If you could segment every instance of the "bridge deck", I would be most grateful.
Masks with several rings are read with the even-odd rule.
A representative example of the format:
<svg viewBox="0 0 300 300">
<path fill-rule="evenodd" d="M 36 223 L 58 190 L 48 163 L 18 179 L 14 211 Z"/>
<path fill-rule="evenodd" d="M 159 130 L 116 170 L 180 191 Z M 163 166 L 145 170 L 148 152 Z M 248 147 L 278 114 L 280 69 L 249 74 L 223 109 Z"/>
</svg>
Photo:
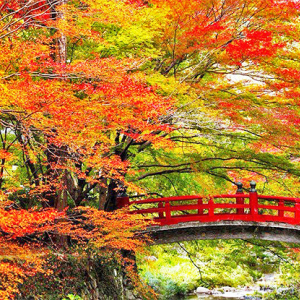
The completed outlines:
<svg viewBox="0 0 300 300">
<path fill-rule="evenodd" d="M 291 225 L 282 223 L 264 222 L 259 223 L 257 222 L 233 221 L 221 221 L 217 222 L 212 222 L 208 223 L 196 222 L 181 223 L 172 225 L 158 226 L 153 226 L 149 227 L 146 233 L 150 234 L 154 244 L 164 244 L 176 242 L 195 240 L 226 239 L 256 239 L 274 241 L 278 241 L 290 243 L 300 243 L 300 226 Z"/>
</svg>

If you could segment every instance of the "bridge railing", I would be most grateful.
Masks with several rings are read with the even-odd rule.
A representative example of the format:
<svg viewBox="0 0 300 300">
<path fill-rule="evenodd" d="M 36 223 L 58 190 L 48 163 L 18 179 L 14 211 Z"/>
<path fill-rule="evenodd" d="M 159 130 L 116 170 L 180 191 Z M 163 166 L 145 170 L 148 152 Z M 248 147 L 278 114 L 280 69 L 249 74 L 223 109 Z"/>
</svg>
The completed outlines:
<svg viewBox="0 0 300 300">
<path fill-rule="evenodd" d="M 256 188 L 256 182 L 250 182 L 251 188 L 248 194 L 243 193 L 242 185 L 238 183 L 238 189 L 236 194 L 231 195 L 227 194 L 223 195 L 217 195 L 206 197 L 196 195 L 192 196 L 181 196 L 141 200 L 135 201 L 129 201 L 129 197 L 122 197 L 118 198 L 118 208 L 130 205 L 131 209 L 131 213 L 141 214 L 158 222 L 162 225 L 169 225 L 178 223 L 195 221 L 206 222 L 215 222 L 223 220 L 233 220 L 263 222 L 282 222 L 292 224 L 300 224 L 300 199 L 298 198 L 275 196 L 258 195 Z"/>
</svg>

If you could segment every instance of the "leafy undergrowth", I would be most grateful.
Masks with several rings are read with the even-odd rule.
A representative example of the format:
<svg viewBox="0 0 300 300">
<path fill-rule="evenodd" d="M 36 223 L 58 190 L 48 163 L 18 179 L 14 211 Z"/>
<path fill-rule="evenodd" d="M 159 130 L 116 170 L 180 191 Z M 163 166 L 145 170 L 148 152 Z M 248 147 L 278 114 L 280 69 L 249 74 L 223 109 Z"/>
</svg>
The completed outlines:
<svg viewBox="0 0 300 300">
<path fill-rule="evenodd" d="M 296 289 L 294 287 L 287 290 L 280 291 L 274 291 L 267 295 L 265 297 L 266 300 L 296 300 L 300 299 L 300 291 Z"/>
<path fill-rule="evenodd" d="M 0 300 L 13 299 L 17 297 L 23 300 L 37 297 L 41 299 L 62 299 L 66 294 L 84 295 L 86 299 L 106 299 L 107 294 L 116 299 L 123 293 L 123 280 L 128 280 L 127 286 L 148 298 L 153 294 L 149 292 L 139 280 L 134 265 L 133 254 L 146 244 L 147 237 L 138 235 L 137 231 L 144 229 L 148 226 L 148 222 L 135 215 L 129 214 L 122 210 L 110 213 L 92 208 L 82 207 L 68 211 L 58 212 L 54 209 L 25 211 L 6 207 L 0 209 Z"/>
</svg>

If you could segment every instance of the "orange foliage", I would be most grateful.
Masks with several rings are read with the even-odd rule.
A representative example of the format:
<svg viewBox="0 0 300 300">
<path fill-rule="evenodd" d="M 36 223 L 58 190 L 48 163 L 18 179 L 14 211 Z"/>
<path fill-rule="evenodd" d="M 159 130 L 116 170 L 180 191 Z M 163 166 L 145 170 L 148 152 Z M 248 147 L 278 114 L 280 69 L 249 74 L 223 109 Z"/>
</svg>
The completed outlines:
<svg viewBox="0 0 300 300">
<path fill-rule="evenodd" d="M 123 23 L 125 15 L 141 8 L 128 3 L 114 3 L 120 11 L 120 16 L 111 17 L 110 1 L 103 1 L 102 7 L 97 1 L 75 2 L 58 1 L 50 8 L 47 1 L 37 0 L 27 2 L 17 0 L 11 1 L 1 0 L 0 5 L 0 14 L 2 18 L 0 22 L 0 78 L 0 91 L 3 96 L 0 100 L 1 114 L 11 122 L 16 122 L 15 133 L 23 136 L 14 140 L 14 146 L 10 148 L 11 152 L 21 150 L 26 158 L 26 163 L 39 164 L 39 171 L 44 168 L 48 170 L 46 174 L 36 172 L 30 183 L 30 195 L 38 195 L 43 200 L 50 197 L 58 190 L 62 191 L 66 186 L 62 181 L 64 171 L 79 179 L 84 179 L 86 183 L 99 183 L 99 172 L 102 177 L 111 178 L 124 182 L 126 173 L 130 165 L 128 160 L 120 157 L 116 150 L 116 135 L 121 134 L 131 143 L 138 144 L 148 142 L 157 148 L 170 146 L 171 142 L 156 133 L 169 132 L 173 129 L 160 118 L 173 109 L 174 99 L 160 95 L 155 88 L 148 85 L 145 77 L 142 73 L 133 71 L 140 62 L 134 58 L 120 59 L 112 57 L 103 58 L 100 54 L 90 53 L 88 60 L 61 61 L 62 48 L 59 39 L 64 39 L 65 43 L 72 42 L 76 43 L 82 40 L 92 38 L 94 42 L 103 40 L 100 33 L 93 30 L 94 22 L 109 23 L 113 18 L 116 23 Z M 84 199 L 79 199 L 77 205 Z"/>
<path fill-rule="evenodd" d="M 53 230 L 55 219 L 64 215 L 64 211 L 59 213 L 52 209 L 40 211 L 30 210 L 31 211 L 11 209 L 7 208 L 0 208 L 0 293 L 1 299 L 11 299 L 18 291 L 18 287 L 27 276 L 32 276 L 39 272 L 44 272 L 43 267 L 44 259 L 49 251 L 43 244 L 38 243 L 39 237 L 46 232 Z"/>
<path fill-rule="evenodd" d="M 58 212 L 52 209 L 42 210 L 30 210 L 0 209 L 0 293 L 1 299 L 11 299 L 18 291 L 19 286 L 27 276 L 33 276 L 37 273 L 48 273 L 52 271 L 44 266 L 45 260 L 50 252 L 51 248 L 56 249 L 57 245 L 54 243 L 58 236 L 67 236 L 75 241 L 80 248 L 86 249 L 88 248 L 102 255 L 106 253 L 118 255 L 121 249 L 126 250 L 135 251 L 145 244 L 146 240 L 144 236 L 140 238 L 136 231 L 144 230 L 150 223 L 138 216 L 127 214 L 123 211 L 109 213 L 91 208 L 83 207 L 79 207 L 71 213 L 66 214 L 66 211 Z M 77 256 L 76 248 L 68 253 Z"/>
</svg>

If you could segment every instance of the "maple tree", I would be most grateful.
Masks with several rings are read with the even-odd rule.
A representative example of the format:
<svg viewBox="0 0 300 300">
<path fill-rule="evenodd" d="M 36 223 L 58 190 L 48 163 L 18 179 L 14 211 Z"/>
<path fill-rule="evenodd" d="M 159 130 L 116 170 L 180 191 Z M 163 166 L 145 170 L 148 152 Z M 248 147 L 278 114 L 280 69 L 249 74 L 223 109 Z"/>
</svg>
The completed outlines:
<svg viewBox="0 0 300 300">
<path fill-rule="evenodd" d="M 39 194 L 44 189 L 44 198 L 49 200 L 51 206 L 59 207 L 59 196 L 47 193 L 47 189 L 56 192 L 55 181 L 60 181 L 64 175 L 65 185 L 74 185 L 73 180 L 66 177 L 77 177 L 77 186 L 67 189 L 77 206 L 87 195 L 86 186 L 91 183 L 91 190 L 99 180 L 99 176 L 95 175 L 100 169 L 103 177 L 123 178 L 124 171 L 127 167 L 127 162 L 121 150 L 117 155 L 115 140 L 121 135 L 132 141 L 141 142 L 145 140 L 155 144 L 163 143 L 163 140 L 152 133 L 158 130 L 169 131 L 168 127 L 158 119 L 172 107 L 172 101 L 155 93 L 155 87 L 147 86 L 142 74 L 127 74 L 138 63 L 133 59 L 119 60 L 113 57 L 103 58 L 96 54 L 90 59 L 67 63 L 65 55 L 67 50 L 60 47 L 70 33 L 72 39 L 76 39 L 76 34 L 82 35 L 81 27 L 68 33 L 65 24 L 59 24 L 67 15 L 61 18 L 59 9 L 54 17 L 49 18 L 47 5 L 44 20 L 45 26 L 51 29 L 53 21 L 57 21 L 56 26 L 63 28 L 48 38 L 43 31 L 34 41 L 19 38 L 13 41 L 10 49 L 14 62 L 8 60 L 8 67 L 5 73 L 11 73 L 9 77 L 17 76 L 18 80 L 7 80 L 2 86 L 3 97 L 2 112 L 9 121 L 4 126 L 15 132 L 17 147 L 21 147 L 24 154 L 24 161 L 28 168 L 31 181 L 38 189 Z M 26 55 L 16 58 L 14 53 L 28 42 Z M 85 29 L 94 37 L 92 30 Z M 25 17 L 24 25 L 27 21 L 27 15 L 24 11 Z M 52 185 L 47 185 L 47 177 Z M 64 168 L 71 170 L 63 172 Z"/>
<path fill-rule="evenodd" d="M 78 60 L 72 64 L 67 61 L 67 39 L 75 39 L 79 36 L 95 36 L 91 29 L 79 27 L 73 30 L 72 26 L 66 26 L 68 16 L 66 12 L 65 1 L 18 1 L 12 2 L 2 1 L 1 6 L 3 27 L 1 49 L 6 50 L 1 58 L 2 75 L 1 88 L 3 95 L 1 99 L 2 183 L 1 238 L 1 297 L 7 299 L 16 293 L 25 276 L 32 276 L 39 272 L 43 272 L 44 261 L 49 251 L 46 236 L 53 235 L 54 247 L 61 240 L 56 236 L 67 236 L 81 241 L 89 247 L 103 251 L 122 250 L 134 250 L 142 244 L 132 232 L 137 228 L 141 229 L 144 224 L 133 216 L 124 217 L 124 213 L 115 215 L 101 213 L 87 208 L 82 227 L 95 229 L 91 231 L 83 230 L 71 223 L 64 209 L 67 205 L 67 197 L 71 196 L 78 207 L 87 196 L 88 192 L 99 183 L 99 176 L 108 176 L 122 181 L 128 162 L 113 153 L 115 133 L 160 144 L 161 140 L 151 134 L 152 131 L 169 129 L 158 120 L 171 107 L 172 102 L 157 94 L 154 87 L 148 87 L 141 73 L 129 75 L 128 71 L 136 65 L 135 59 L 100 58 L 97 54 L 87 60 Z M 20 169 L 14 175 L 21 187 L 2 178 L 9 177 L 9 168 L 13 168 L 15 162 Z M 87 15 L 87 8 L 79 7 L 76 22 L 80 23 L 80 14 Z M 37 204 L 41 210 L 33 211 L 21 210 L 20 207 L 29 208 Z M 26 193 L 18 197 L 18 192 L 25 189 Z M 22 170 L 26 172 L 25 181 L 22 180 Z M 74 11 L 77 6 L 70 6 L 69 11 Z M 57 210 L 48 210 L 49 205 Z M 59 219 L 65 220 L 57 226 Z M 93 13 L 97 16 L 97 8 Z M 23 170 L 19 163 L 24 164 Z M 9 259 L 8 252 L 13 258 Z"/>
<path fill-rule="evenodd" d="M 77 232 L 73 224 L 66 221 L 59 231 L 55 222 L 56 218 L 68 219 L 64 208 L 97 203 L 100 208 L 110 211 L 115 210 L 117 193 L 129 187 L 130 191 L 141 192 L 141 187 L 151 193 L 152 177 L 171 174 L 193 173 L 202 174 L 197 180 L 203 182 L 219 178 L 232 182 L 241 177 L 247 180 L 258 176 L 280 182 L 289 177 L 292 184 L 300 172 L 298 164 L 299 116 L 299 67 L 297 46 L 299 33 L 299 1 L 259 0 L 168 0 L 136 1 L 92 0 L 81 1 L 51 0 L 0 0 L 0 100 L 1 148 L 0 185 L 3 207 L 0 216 L 9 226 L 0 221 L 3 245 L 0 251 L 16 247 L 14 252 L 26 261 L 18 241 L 32 235 L 37 236 L 35 242 L 43 243 L 43 235 L 50 231 L 69 236 Z M 23 268 L 2 258 L 1 273 L 10 278 L 10 284 L 2 287 L 9 295 L 17 291 L 17 284 L 10 285 L 16 274 L 24 275 L 42 271 L 43 259 L 33 268 L 30 258 Z M 98 228 L 105 228 L 101 223 L 107 216 L 90 208 L 86 215 L 86 223 L 91 222 Z M 109 249 L 104 236 L 85 232 L 85 239 L 96 240 L 95 245 Z M 125 235 L 126 239 L 113 247 L 122 248 L 134 237 Z M 32 243 L 32 258 L 41 255 Z M 120 227 L 110 219 L 110 231 Z M 15 226 L 22 219 L 27 222 L 21 227 Z M 134 228 L 133 223 L 127 222 L 123 227 Z M 7 220 L 7 210 L 12 216 Z"/>
<path fill-rule="evenodd" d="M 180 144 L 176 151 L 150 157 L 139 159 L 140 167 L 148 170 L 137 178 L 143 179 L 159 175 L 168 176 L 173 173 L 199 173 L 204 174 L 198 179 L 203 185 L 204 177 L 208 182 L 213 180 L 210 176 L 217 177 L 233 182 L 243 178 L 247 179 L 272 180 L 281 183 L 292 175 L 298 176 L 299 170 L 297 159 L 298 123 L 298 106 L 295 102 L 295 94 L 291 94 L 291 88 L 296 93 L 298 82 L 292 88 L 290 78 L 284 75 L 290 73 L 297 74 L 297 63 L 295 50 L 297 42 L 298 1 L 179 1 L 156 1 L 157 5 L 169 11 L 169 17 L 172 21 L 165 31 L 164 40 L 165 57 L 157 61 L 157 67 L 163 75 L 169 79 L 174 76 L 177 83 L 171 93 L 177 94 L 181 105 L 171 118 L 174 124 L 180 124 L 179 130 L 172 132 L 170 139 Z M 163 90 L 168 91 L 166 80 L 159 77 Z M 292 187 L 292 192 L 295 196 L 296 191 Z M 174 175 L 171 180 L 177 181 Z M 145 185 L 151 187 L 145 180 Z"/>
</svg>

